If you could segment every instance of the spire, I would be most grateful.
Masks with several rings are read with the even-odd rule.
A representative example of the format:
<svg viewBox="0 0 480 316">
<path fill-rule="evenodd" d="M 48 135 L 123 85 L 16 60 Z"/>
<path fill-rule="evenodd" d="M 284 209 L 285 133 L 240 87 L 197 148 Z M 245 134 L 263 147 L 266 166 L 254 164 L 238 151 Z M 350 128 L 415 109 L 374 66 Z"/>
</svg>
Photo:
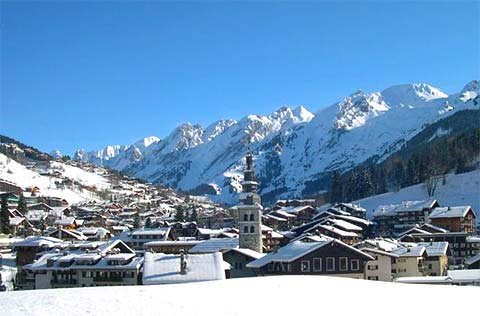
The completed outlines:
<svg viewBox="0 0 480 316">
<path fill-rule="evenodd" d="M 260 203 L 260 198 L 257 192 L 258 183 L 256 180 L 254 167 L 253 162 L 253 154 L 250 147 L 246 155 L 246 163 L 244 173 L 244 179 L 242 183 L 242 188 L 243 194 L 240 200 L 240 202 L 246 205 L 251 205 L 255 203 Z"/>
<path fill-rule="evenodd" d="M 244 180 L 242 183 L 242 191 L 245 193 L 256 193 L 257 188 L 258 184 L 256 181 L 255 172 L 253 164 L 253 154 L 250 148 L 246 156 L 246 164 L 244 172 Z"/>
</svg>

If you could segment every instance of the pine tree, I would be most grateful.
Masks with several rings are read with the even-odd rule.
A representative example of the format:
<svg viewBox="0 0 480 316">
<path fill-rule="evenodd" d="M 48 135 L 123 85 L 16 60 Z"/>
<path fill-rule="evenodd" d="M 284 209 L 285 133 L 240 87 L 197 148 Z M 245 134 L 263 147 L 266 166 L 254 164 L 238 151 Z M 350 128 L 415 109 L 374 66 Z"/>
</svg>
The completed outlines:
<svg viewBox="0 0 480 316">
<path fill-rule="evenodd" d="M 197 222 L 197 215 L 198 217 L 196 209 L 194 208 L 191 213 L 190 216 L 190 221 L 195 222 Z"/>
<path fill-rule="evenodd" d="M 175 220 L 179 222 L 183 222 L 185 221 L 185 217 L 184 210 L 182 206 L 179 206 L 176 212 L 175 216 Z"/>
<path fill-rule="evenodd" d="M 152 222 L 150 217 L 148 217 L 145 224 L 145 228 L 152 228 Z"/>
<path fill-rule="evenodd" d="M 331 185 L 330 186 L 330 194 L 329 199 L 331 203 L 342 202 L 343 202 L 344 197 L 343 190 L 342 178 L 340 172 L 336 170 L 336 171 L 333 172 Z"/>
<path fill-rule="evenodd" d="M 134 226 L 135 229 L 140 228 L 140 216 L 138 212 L 136 213 L 135 213 L 133 226 Z"/>
<path fill-rule="evenodd" d="M 17 210 L 24 216 L 27 211 L 27 207 L 25 198 L 23 194 L 20 194 L 19 202 L 18 203 Z"/>
<path fill-rule="evenodd" d="M 2 195 L 1 202 L 0 231 L 4 233 L 5 234 L 9 234 L 10 232 L 9 220 L 8 203 L 8 196 L 9 195 L 6 194 Z"/>
</svg>

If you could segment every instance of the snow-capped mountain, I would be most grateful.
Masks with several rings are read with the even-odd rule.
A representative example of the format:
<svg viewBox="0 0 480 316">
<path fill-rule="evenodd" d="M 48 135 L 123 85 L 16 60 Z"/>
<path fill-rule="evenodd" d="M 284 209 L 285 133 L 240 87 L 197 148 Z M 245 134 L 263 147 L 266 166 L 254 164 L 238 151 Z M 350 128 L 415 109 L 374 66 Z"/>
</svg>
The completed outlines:
<svg viewBox="0 0 480 316">
<path fill-rule="evenodd" d="M 110 146 L 101 151 L 93 152 L 78 151 L 74 158 L 111 167 L 185 191 L 193 190 L 197 193 L 209 193 L 217 201 L 235 203 L 241 187 L 243 159 L 248 147 L 254 151 L 257 174 L 260 181 L 260 193 L 267 199 L 296 197 L 326 189 L 326 180 L 332 170 L 347 170 L 370 158 L 380 162 L 396 151 L 406 142 L 429 124 L 464 109 L 479 108 L 479 84 L 476 80 L 469 83 L 459 93 L 448 95 L 439 89 L 426 84 L 407 84 L 392 86 L 380 92 L 368 93 L 359 90 L 331 106 L 325 107 L 313 114 L 303 107 L 292 109 L 285 106 L 269 115 L 248 115 L 238 121 L 224 120 L 216 122 L 206 128 L 188 123 L 182 124 L 163 140 L 156 139 L 147 146 Z"/>
</svg>

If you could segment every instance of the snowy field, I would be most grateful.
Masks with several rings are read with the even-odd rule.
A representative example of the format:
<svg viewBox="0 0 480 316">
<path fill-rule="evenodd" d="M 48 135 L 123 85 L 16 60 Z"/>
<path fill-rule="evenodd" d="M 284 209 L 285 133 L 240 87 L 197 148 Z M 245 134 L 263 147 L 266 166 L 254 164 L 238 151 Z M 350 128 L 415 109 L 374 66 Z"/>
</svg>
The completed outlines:
<svg viewBox="0 0 480 316">
<path fill-rule="evenodd" d="M 437 285 L 424 285 L 402 284 L 319 276 L 279 276 L 238 279 L 185 284 L 119 287 L 105 287 L 26 291 L 0 293 L 0 303 L 2 314 L 11 316 L 44 315 L 69 316 L 80 315 L 170 315 L 206 315 L 210 316 L 221 315 L 287 315 L 291 316 L 312 312 L 316 315 L 374 315 L 385 309 L 391 314 L 397 315 L 403 311 L 417 315 L 475 315 L 475 304 L 465 303 L 474 301 L 480 297 L 480 288 Z"/>
<path fill-rule="evenodd" d="M 433 198 L 437 200 L 441 206 L 464 206 L 471 205 L 478 216 L 480 211 L 480 170 L 476 170 L 471 172 L 460 174 L 449 174 L 444 185 L 441 179 L 437 185 Z M 417 201 L 429 199 L 425 184 L 420 184 L 404 188 L 396 192 L 391 192 L 362 199 L 354 202 L 358 204 L 367 210 L 367 217 L 372 218 L 372 211 L 376 208 L 381 205 L 399 204 L 405 201 Z"/>
</svg>

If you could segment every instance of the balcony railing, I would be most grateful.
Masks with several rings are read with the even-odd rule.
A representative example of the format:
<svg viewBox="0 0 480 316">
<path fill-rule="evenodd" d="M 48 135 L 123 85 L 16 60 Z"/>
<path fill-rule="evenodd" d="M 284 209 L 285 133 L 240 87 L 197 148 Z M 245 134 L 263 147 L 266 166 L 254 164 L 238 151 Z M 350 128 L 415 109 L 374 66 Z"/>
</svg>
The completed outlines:
<svg viewBox="0 0 480 316">
<path fill-rule="evenodd" d="M 123 281 L 123 277 L 114 277 L 98 276 L 99 277 L 95 277 L 92 279 L 96 282 L 121 282 Z"/>
<path fill-rule="evenodd" d="M 55 279 L 51 281 L 52 286 L 53 285 L 72 285 L 77 284 L 77 280 L 73 279 Z"/>
</svg>

